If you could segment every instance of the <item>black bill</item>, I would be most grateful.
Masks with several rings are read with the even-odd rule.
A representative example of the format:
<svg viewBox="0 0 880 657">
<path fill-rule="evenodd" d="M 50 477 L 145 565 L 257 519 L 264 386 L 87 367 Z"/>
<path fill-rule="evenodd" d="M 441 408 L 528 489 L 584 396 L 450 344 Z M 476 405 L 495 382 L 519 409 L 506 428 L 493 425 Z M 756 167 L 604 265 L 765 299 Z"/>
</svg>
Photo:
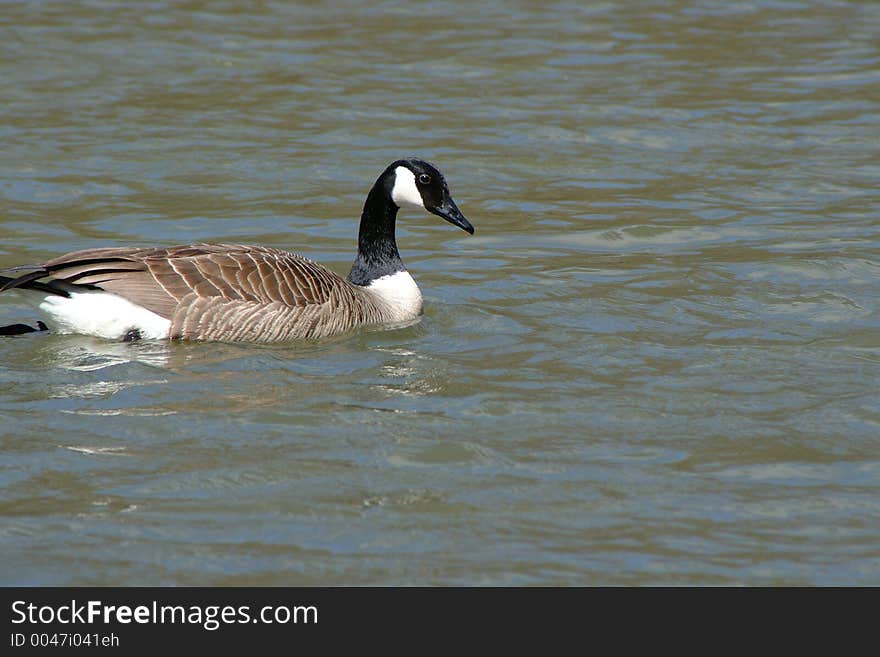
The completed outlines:
<svg viewBox="0 0 880 657">
<path fill-rule="evenodd" d="M 451 197 L 447 196 L 441 205 L 437 207 L 428 209 L 429 211 L 443 218 L 454 225 L 461 228 L 470 234 L 474 234 L 474 228 L 461 212 Z"/>
</svg>

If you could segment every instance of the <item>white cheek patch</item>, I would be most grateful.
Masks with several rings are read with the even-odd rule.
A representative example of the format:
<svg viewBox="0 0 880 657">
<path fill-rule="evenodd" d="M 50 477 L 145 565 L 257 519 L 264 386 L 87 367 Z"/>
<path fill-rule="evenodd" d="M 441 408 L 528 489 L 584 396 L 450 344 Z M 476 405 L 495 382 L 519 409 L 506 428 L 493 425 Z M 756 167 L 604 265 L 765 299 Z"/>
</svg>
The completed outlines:
<svg viewBox="0 0 880 657">
<path fill-rule="evenodd" d="M 403 166 L 398 166 L 395 170 L 395 182 L 391 194 L 393 202 L 399 207 L 406 205 L 414 206 L 423 209 L 425 209 L 421 194 L 416 186 L 415 177 L 412 171 Z"/>
</svg>

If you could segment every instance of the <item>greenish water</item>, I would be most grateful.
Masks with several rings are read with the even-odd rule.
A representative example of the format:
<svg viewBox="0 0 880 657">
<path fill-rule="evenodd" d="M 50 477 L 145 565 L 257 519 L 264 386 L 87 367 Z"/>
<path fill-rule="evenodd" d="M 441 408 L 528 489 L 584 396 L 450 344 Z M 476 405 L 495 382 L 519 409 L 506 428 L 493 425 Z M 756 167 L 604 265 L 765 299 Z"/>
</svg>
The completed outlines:
<svg viewBox="0 0 880 657">
<path fill-rule="evenodd" d="M 0 268 L 38 261 L 79 247 L 239 240 L 293 249 L 345 273 L 352 262 L 363 196 L 387 163 L 407 154 L 432 159 L 445 173 L 458 204 L 477 229 L 472 238 L 429 215 L 401 214 L 398 237 L 401 252 L 425 297 L 425 317 L 415 326 L 304 345 L 115 344 L 82 337 L 45 335 L 0 340 L 0 584 L 165 584 L 880 584 L 880 40 L 880 5 L 873 2 L 764 2 L 507 3 L 282 3 L 50 2 L 4 3 L 0 20 Z M 0 296 L 0 324 L 37 319 L 20 296 Z"/>
</svg>

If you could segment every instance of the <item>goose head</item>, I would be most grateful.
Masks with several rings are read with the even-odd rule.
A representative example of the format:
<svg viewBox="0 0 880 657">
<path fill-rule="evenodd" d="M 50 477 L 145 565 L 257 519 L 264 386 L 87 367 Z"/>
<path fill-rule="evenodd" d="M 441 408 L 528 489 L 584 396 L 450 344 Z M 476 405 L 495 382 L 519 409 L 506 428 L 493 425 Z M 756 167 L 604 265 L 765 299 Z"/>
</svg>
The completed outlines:
<svg viewBox="0 0 880 657">
<path fill-rule="evenodd" d="M 474 234 L 474 228 L 461 212 L 452 198 L 443 175 L 430 163 L 415 158 L 399 159 L 389 165 L 377 179 L 370 191 L 365 202 L 359 229 L 358 244 L 358 253 L 347 280 L 359 286 L 367 286 L 376 280 L 405 270 L 396 245 L 395 227 L 398 210 L 404 206 L 416 207 L 439 216 L 470 234 Z"/>
<path fill-rule="evenodd" d="M 386 188 L 393 203 L 399 208 L 406 206 L 416 207 L 441 217 L 452 224 L 464 230 L 470 234 L 474 234 L 474 228 L 461 212 L 452 197 L 444 177 L 436 167 L 425 161 L 413 157 L 396 161 L 389 166 L 383 176 L 386 180 Z"/>
</svg>

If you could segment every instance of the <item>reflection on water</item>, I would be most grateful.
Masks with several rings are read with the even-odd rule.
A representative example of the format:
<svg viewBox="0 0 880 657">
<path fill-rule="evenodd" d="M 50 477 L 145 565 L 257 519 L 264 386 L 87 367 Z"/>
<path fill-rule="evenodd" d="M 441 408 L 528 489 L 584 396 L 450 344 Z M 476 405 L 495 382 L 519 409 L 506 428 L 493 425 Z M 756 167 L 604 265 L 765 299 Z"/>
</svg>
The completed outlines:
<svg viewBox="0 0 880 657">
<path fill-rule="evenodd" d="M 58 336 L 57 339 L 46 341 L 40 354 L 45 364 L 79 372 L 94 372 L 131 363 L 139 363 L 158 368 L 168 367 L 171 360 L 171 345 L 163 342 L 125 343 L 100 340 L 83 336 Z"/>
<path fill-rule="evenodd" d="M 125 447 L 97 447 L 75 446 L 64 446 L 65 448 L 75 452 L 91 455 L 114 455 L 124 456 Z"/>
<path fill-rule="evenodd" d="M 473 6 L 444 1 L 422 5 L 270 5 L 246 10 L 227 4 L 8 3 L 0 19 L 11 38 L 0 40 L 4 101 L 0 106 L 0 269 L 91 246 L 233 240 L 296 249 L 344 274 L 352 263 L 363 195 L 388 161 L 410 154 L 436 160 L 477 233 L 467 238 L 432 218 L 402 211 L 397 225 L 401 253 L 426 297 L 420 323 L 307 344 L 265 346 L 105 342 L 76 336 L 34 335 L 0 341 L 0 584 L 880 584 L 877 513 L 880 358 L 877 161 L 880 6 L 875 3 L 673 2 Z M 2 295 L 0 323 L 34 320 L 15 295 Z"/>
</svg>

